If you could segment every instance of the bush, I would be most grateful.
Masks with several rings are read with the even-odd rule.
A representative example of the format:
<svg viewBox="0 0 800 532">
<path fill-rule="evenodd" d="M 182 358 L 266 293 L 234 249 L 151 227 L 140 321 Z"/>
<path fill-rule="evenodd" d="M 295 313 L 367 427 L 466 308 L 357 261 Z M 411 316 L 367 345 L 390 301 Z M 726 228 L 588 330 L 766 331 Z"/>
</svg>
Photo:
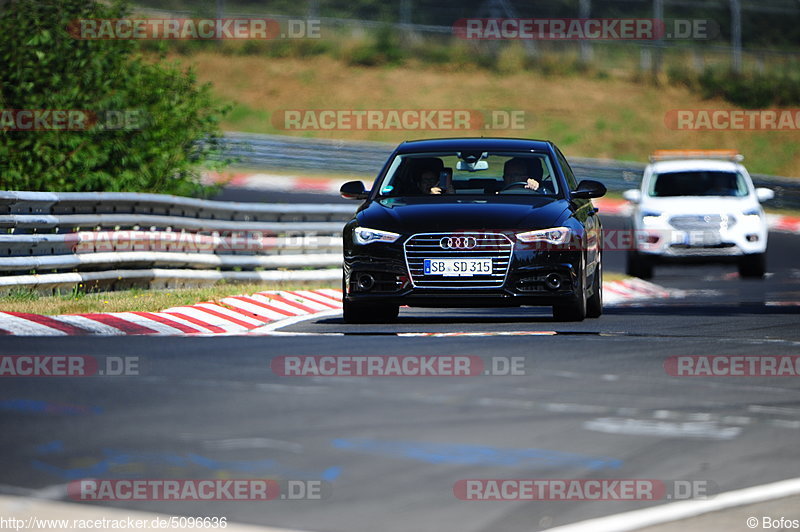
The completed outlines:
<svg viewBox="0 0 800 532">
<path fill-rule="evenodd" d="M 350 65 L 367 66 L 394 65 L 402 64 L 405 59 L 405 53 L 394 30 L 391 26 L 386 25 L 381 27 L 370 39 L 353 47 L 346 55 L 345 59 Z"/>
<path fill-rule="evenodd" d="M 667 77 L 670 83 L 677 86 L 684 86 L 693 90 L 698 90 L 698 76 L 693 72 L 684 66 L 670 65 L 667 69 Z"/>
<path fill-rule="evenodd" d="M 198 168 L 219 152 L 219 121 L 226 109 L 213 100 L 209 86 L 200 86 L 192 70 L 183 70 L 176 64 L 147 62 L 138 52 L 139 42 L 120 40 L 78 40 L 66 31 L 71 20 L 89 18 L 122 18 L 127 15 L 123 2 L 109 4 L 84 0 L 8 0 L 0 14 L 0 64 L 0 107 L 7 109 L 82 110 L 101 115 L 108 111 L 133 113 L 140 123 L 121 128 L 92 127 L 75 131 L 5 131 L 0 138 L 0 189 L 75 191 L 142 191 L 193 195 L 207 190 L 199 184 Z"/>
<path fill-rule="evenodd" d="M 746 108 L 763 108 L 771 105 L 782 106 L 800 105 L 800 81 L 786 74 L 741 74 L 726 70 L 706 69 L 697 79 L 697 85 L 704 98 L 720 97 L 736 105 Z"/>
<path fill-rule="evenodd" d="M 589 67 L 577 58 L 573 57 L 567 57 L 558 53 L 540 51 L 537 55 L 532 58 L 530 68 L 537 71 L 546 76 L 569 76 L 577 74 L 584 74 L 589 73 Z"/>
<path fill-rule="evenodd" d="M 518 43 L 514 43 L 503 47 L 498 54 L 495 66 L 495 70 L 501 74 L 515 74 L 524 71 L 527 65 L 528 61 L 527 53 L 524 47 Z"/>
</svg>

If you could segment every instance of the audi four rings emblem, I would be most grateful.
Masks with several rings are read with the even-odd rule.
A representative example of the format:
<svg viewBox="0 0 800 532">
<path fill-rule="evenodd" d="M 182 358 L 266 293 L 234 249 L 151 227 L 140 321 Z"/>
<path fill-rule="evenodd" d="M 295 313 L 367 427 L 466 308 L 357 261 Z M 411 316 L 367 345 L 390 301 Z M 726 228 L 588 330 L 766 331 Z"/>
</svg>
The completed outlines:
<svg viewBox="0 0 800 532">
<path fill-rule="evenodd" d="M 472 249 L 476 247 L 478 242 L 476 238 L 471 236 L 465 237 L 445 237 L 440 240 L 440 247 L 443 249 Z"/>
</svg>

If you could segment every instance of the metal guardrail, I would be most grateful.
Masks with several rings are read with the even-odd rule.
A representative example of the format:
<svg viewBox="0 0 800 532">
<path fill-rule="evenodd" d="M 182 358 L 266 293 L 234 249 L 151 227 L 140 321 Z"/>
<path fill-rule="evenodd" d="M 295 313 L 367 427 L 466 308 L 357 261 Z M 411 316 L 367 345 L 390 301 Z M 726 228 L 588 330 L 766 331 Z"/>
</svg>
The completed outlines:
<svg viewBox="0 0 800 532">
<path fill-rule="evenodd" d="M 352 172 L 359 174 L 377 175 L 396 145 L 378 142 L 360 142 L 322 139 L 313 139 L 275 135 L 253 134 L 227 132 L 223 140 L 225 147 L 225 157 L 235 158 L 239 164 L 264 168 L 286 168 L 306 170 L 310 169 L 344 173 Z"/>
<path fill-rule="evenodd" d="M 161 288 L 171 288 L 192 287 L 200 285 L 212 285 L 221 281 L 230 282 L 287 282 L 336 281 L 341 279 L 342 271 L 339 267 L 313 270 L 222 271 L 214 270 L 154 269 L 131 269 L 27 275 L 0 276 L 0 293 L 6 293 L 12 290 L 22 288 L 33 288 L 43 292 L 58 293 L 69 292 L 77 285 L 92 288 L 115 290 L 140 287 Z"/>
<path fill-rule="evenodd" d="M 394 144 L 375 142 L 362 142 L 291 137 L 286 136 L 239 133 L 228 132 L 225 136 L 225 156 L 236 158 L 239 165 L 260 168 L 285 168 L 359 174 L 375 176 L 381 169 L 394 148 Z M 569 157 L 570 163 L 578 179 L 596 179 L 602 181 L 609 190 L 618 191 L 638 187 L 646 164 L 613 160 Z M 753 179 L 756 186 L 772 188 L 776 192 L 775 199 L 767 204 L 777 208 L 789 208 L 800 209 L 800 179 L 754 174 Z"/>
<path fill-rule="evenodd" d="M 18 287 L 34 287 L 41 290 L 61 290 L 81 283 L 90 288 L 118 288 L 136 286 L 175 286 L 210 283 L 222 279 L 239 281 L 278 280 L 327 280 L 340 275 L 341 258 L 341 228 L 356 210 L 356 205 L 298 204 L 266 204 L 212 201 L 166 195 L 131 193 L 55 193 L 0 191 L 0 291 Z"/>
<path fill-rule="evenodd" d="M 218 280 L 328 280 L 338 276 L 341 263 L 341 228 L 358 206 L 337 204 L 271 204 L 213 201 L 167 195 L 132 193 L 57 193 L 0 191 L 0 291 L 23 286 L 54 290 L 82 283 L 89 287 L 118 288 L 146 284 L 153 286 L 214 282 Z M 227 154 L 239 157 L 240 163 L 267 168 L 312 169 L 374 175 L 382 167 L 394 146 L 386 143 L 321 140 L 265 135 L 234 133 L 227 135 Z M 638 186 L 645 165 L 609 160 L 572 158 L 572 167 L 578 177 L 600 179 L 610 190 L 621 190 Z M 800 180 L 755 175 L 756 186 L 766 186 L 776 191 L 774 206 L 800 208 Z"/>
</svg>

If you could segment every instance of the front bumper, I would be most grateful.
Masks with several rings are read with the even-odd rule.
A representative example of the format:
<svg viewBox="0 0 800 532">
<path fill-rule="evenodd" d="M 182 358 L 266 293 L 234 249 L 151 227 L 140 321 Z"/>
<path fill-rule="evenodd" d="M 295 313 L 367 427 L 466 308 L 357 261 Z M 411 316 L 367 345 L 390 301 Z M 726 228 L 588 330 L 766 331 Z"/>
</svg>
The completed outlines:
<svg viewBox="0 0 800 532">
<path fill-rule="evenodd" d="M 577 250 L 545 251 L 514 249 L 510 257 L 508 269 L 502 283 L 497 286 L 487 287 L 454 286 L 448 287 L 420 286 L 421 277 L 412 278 L 407 265 L 402 244 L 389 245 L 373 244 L 365 246 L 356 246 L 345 252 L 344 263 L 345 298 L 349 301 L 375 302 L 424 307 L 465 307 L 534 306 L 546 306 L 576 300 L 581 272 L 582 252 Z M 560 280 L 559 286 L 547 285 L 548 277 L 551 281 L 554 275 Z M 433 279 L 426 276 L 427 281 Z"/>
<path fill-rule="evenodd" d="M 760 221 L 752 222 L 741 220 L 733 227 L 686 230 L 677 229 L 666 223 L 645 224 L 639 219 L 635 233 L 635 248 L 640 254 L 667 262 L 706 262 L 734 260 L 743 256 L 766 252 L 768 232 L 765 224 Z"/>
</svg>

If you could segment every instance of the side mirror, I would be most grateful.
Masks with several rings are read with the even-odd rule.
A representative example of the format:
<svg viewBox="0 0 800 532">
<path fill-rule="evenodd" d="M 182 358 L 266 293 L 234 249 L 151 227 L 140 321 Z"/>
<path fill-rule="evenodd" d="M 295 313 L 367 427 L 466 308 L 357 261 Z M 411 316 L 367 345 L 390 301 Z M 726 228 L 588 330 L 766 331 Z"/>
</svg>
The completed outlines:
<svg viewBox="0 0 800 532">
<path fill-rule="evenodd" d="M 759 202 L 765 202 L 771 200 L 776 196 L 773 190 L 768 188 L 755 188 L 755 192 Z"/>
<path fill-rule="evenodd" d="M 641 202 L 641 191 L 637 189 L 630 189 L 625 191 L 624 191 L 622 195 L 624 199 L 634 204 L 637 204 Z"/>
<path fill-rule="evenodd" d="M 604 196 L 607 191 L 606 186 L 597 181 L 591 180 L 583 180 L 578 183 L 577 188 L 571 192 L 571 198 L 585 199 L 598 198 Z"/>
<path fill-rule="evenodd" d="M 369 192 L 365 189 L 364 184 L 360 181 L 351 181 L 343 184 L 340 189 L 341 196 L 346 199 L 363 200 L 368 198 Z"/>
</svg>

